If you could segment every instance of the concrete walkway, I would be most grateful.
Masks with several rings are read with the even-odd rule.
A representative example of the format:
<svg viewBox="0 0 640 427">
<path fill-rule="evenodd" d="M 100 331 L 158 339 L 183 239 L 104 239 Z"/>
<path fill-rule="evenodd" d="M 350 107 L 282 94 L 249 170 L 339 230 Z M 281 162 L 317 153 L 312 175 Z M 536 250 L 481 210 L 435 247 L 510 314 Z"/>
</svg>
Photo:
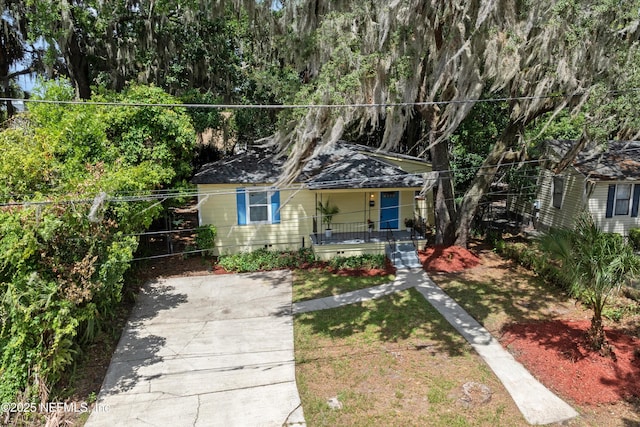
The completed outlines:
<svg viewBox="0 0 640 427">
<path fill-rule="evenodd" d="M 94 411 L 86 423 L 87 427 L 112 426 L 262 426 L 305 425 L 296 383 L 293 344 L 293 325 L 291 313 L 291 276 L 289 272 L 276 272 L 233 275 L 188 277 L 151 282 L 144 287 L 113 356 Z"/>
<path fill-rule="evenodd" d="M 496 341 L 487 330 L 483 327 L 432 281 L 422 269 L 398 270 L 395 282 L 338 296 L 309 301 L 294 303 L 292 309 L 295 314 L 315 310 L 333 308 L 343 305 L 381 297 L 398 291 L 415 287 L 425 298 L 471 345 L 493 371 L 509 393 L 528 423 L 535 425 L 542 425 L 562 422 L 576 417 L 580 415 L 570 406 L 550 391 L 539 382 Z"/>
</svg>

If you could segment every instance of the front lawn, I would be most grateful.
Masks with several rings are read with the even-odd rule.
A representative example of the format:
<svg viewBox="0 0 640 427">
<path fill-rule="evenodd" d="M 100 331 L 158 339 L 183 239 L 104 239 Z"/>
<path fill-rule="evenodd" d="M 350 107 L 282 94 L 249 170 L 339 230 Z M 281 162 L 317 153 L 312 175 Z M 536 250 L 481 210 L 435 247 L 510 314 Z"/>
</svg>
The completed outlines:
<svg viewBox="0 0 640 427">
<path fill-rule="evenodd" d="M 527 425 L 511 398 L 483 361 L 438 313 L 415 290 L 411 289 L 376 300 L 296 316 L 294 325 L 297 381 L 308 426 L 341 425 L 520 426 Z M 504 344 L 544 384 L 574 407 L 581 415 L 565 425 L 622 427 L 640 424 L 640 397 L 622 398 L 639 380 L 638 358 L 621 346 L 616 349 L 625 363 L 614 364 L 612 378 L 594 375 L 594 381 L 588 386 L 583 374 L 574 372 L 574 366 L 586 372 L 585 363 L 599 366 L 612 361 L 585 354 L 574 337 L 575 347 L 569 354 L 560 344 L 561 338 L 590 318 L 591 313 L 560 289 L 544 282 L 540 277 L 489 250 L 478 250 L 482 265 L 459 273 L 430 274 L 431 278 Z M 337 278 L 323 272 L 295 272 L 294 295 L 298 300 L 330 295 L 375 285 L 370 278 Z M 612 302 L 611 312 L 625 314 L 619 324 L 609 319 L 607 327 L 625 332 L 629 337 L 638 336 L 640 317 L 629 300 L 615 298 Z M 603 393 L 594 391 L 596 386 L 618 394 L 620 399 L 604 405 L 589 404 L 575 395 L 595 396 Z M 567 331 L 556 331 L 544 336 L 544 327 L 556 324 L 569 324 Z M 480 385 L 489 387 L 492 399 L 482 404 Z M 575 394 L 562 392 L 560 386 L 565 380 L 575 387 Z M 553 374 L 555 383 L 543 374 Z M 531 351 L 535 360 L 524 357 Z M 640 345 L 636 345 L 636 354 L 640 354 Z M 625 360 L 630 353 L 631 365 Z M 615 377 L 616 372 L 625 377 Z"/>
<path fill-rule="evenodd" d="M 525 425 L 523 418 L 503 386 L 465 340 L 434 310 L 416 290 L 412 289 L 371 301 L 296 316 L 294 326 L 297 382 L 308 426 L 363 425 L 493 426 L 498 425 Z M 486 403 L 478 393 L 481 385 L 488 387 L 491 393 Z M 341 408 L 332 409 L 327 402 L 331 399 Z"/>
<path fill-rule="evenodd" d="M 322 268 L 314 268 L 306 270 L 294 270 L 293 287 L 293 302 L 296 302 L 330 296 L 383 284 L 393 282 L 396 277 L 392 274 L 385 274 L 370 276 L 356 276 L 348 274 L 333 273 Z"/>
</svg>

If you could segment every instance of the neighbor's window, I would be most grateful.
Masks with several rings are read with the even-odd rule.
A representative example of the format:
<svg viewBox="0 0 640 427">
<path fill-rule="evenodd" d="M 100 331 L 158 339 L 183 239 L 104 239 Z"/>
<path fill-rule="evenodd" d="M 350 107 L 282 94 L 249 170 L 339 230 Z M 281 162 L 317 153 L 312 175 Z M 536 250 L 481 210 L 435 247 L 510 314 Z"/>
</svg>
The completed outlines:
<svg viewBox="0 0 640 427">
<path fill-rule="evenodd" d="M 619 184 L 616 186 L 615 201 L 615 215 L 628 215 L 631 195 L 631 184 Z"/>
<path fill-rule="evenodd" d="M 249 215 L 248 215 L 250 223 L 257 222 L 265 222 L 269 221 L 269 209 L 270 207 L 268 193 L 265 191 L 257 192 L 249 191 L 247 192 L 248 198 L 248 207 Z"/>
<path fill-rule="evenodd" d="M 553 178 L 553 197 L 552 204 L 553 202 L 553 207 L 557 208 L 561 208 L 563 191 L 564 187 L 564 178 L 557 176 Z"/>
</svg>

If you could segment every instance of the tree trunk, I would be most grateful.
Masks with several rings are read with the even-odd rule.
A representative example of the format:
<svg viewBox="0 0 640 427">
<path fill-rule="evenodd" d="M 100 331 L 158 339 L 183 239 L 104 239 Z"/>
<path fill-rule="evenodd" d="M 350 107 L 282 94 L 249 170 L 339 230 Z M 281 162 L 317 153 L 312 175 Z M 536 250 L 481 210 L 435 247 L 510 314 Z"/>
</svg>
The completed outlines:
<svg viewBox="0 0 640 427">
<path fill-rule="evenodd" d="M 435 188 L 435 198 L 434 203 L 436 227 L 435 244 L 440 245 L 450 246 L 454 243 L 455 237 L 455 223 L 457 214 L 456 209 L 453 182 L 450 168 L 448 148 L 448 141 L 442 141 L 430 147 L 433 171 L 440 171 L 438 178 L 438 182 Z"/>
<path fill-rule="evenodd" d="M 610 357 L 614 360 L 616 360 L 616 356 L 613 349 L 608 343 L 602 321 L 602 312 L 606 301 L 597 300 L 592 303 L 592 307 L 594 314 L 591 320 L 591 325 L 587 332 L 587 339 L 592 349 L 599 352 L 599 354 L 605 357 Z"/>
<path fill-rule="evenodd" d="M 78 36 L 74 30 L 65 47 L 65 57 L 70 77 L 74 83 L 76 91 L 76 96 L 81 99 L 86 100 L 91 98 L 91 93 L 89 73 L 89 66 L 86 53 L 81 47 L 78 40 Z"/>
<path fill-rule="evenodd" d="M 467 248 L 468 244 L 471 224 L 481 199 L 486 194 L 498 171 L 502 160 L 507 151 L 517 139 L 518 132 L 520 129 L 520 124 L 515 122 L 510 122 L 492 148 L 490 152 L 477 173 L 472 185 L 467 191 L 464 196 L 462 204 L 459 210 L 456 230 L 455 245 Z"/>
<path fill-rule="evenodd" d="M 429 107 L 424 107 L 419 110 L 422 117 L 429 125 L 429 144 L 433 172 L 439 171 L 438 181 L 434 189 L 435 243 L 437 245 L 451 246 L 454 242 L 455 236 L 455 229 L 454 225 L 456 221 L 457 215 L 455 202 L 454 189 L 449 159 L 449 142 L 446 140 L 435 143 L 438 137 L 438 125 L 440 118 L 440 110 L 438 106 L 434 105 Z"/>
<path fill-rule="evenodd" d="M 15 113 L 15 108 L 10 100 L 13 96 L 13 92 L 11 88 L 11 82 L 8 76 L 10 68 L 8 63 L 4 59 L 4 54 L 2 60 L 0 60 L 0 72 L 2 83 L 2 96 L 8 100 L 4 101 L 6 108 L 6 119 L 11 118 Z"/>
<path fill-rule="evenodd" d="M 85 100 L 91 98 L 91 93 L 89 71 L 89 64 L 86 51 L 81 44 L 81 40 L 73 13 L 73 9 L 67 0 L 62 0 L 60 23 L 62 36 L 57 40 L 64 56 L 69 77 L 73 81 L 77 97 Z"/>
<path fill-rule="evenodd" d="M 587 333 L 589 343 L 593 350 L 600 351 L 604 351 L 607 343 L 604 328 L 602 322 L 601 316 L 594 315 L 591 320 L 591 325 Z"/>
</svg>

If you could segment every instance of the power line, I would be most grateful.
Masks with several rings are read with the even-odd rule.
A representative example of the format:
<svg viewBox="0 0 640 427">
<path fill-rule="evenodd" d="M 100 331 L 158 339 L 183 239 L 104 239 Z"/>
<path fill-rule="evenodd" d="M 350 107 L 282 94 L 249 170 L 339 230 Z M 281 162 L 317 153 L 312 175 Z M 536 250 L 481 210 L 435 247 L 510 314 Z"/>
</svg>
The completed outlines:
<svg viewBox="0 0 640 427">
<path fill-rule="evenodd" d="M 182 189 L 167 189 L 160 192 L 150 192 L 150 194 L 119 196 L 117 192 L 113 197 L 107 197 L 104 201 L 115 203 L 144 202 L 149 202 L 157 200 L 181 198 L 200 196 L 205 197 L 213 195 L 235 194 L 235 189 L 215 190 L 199 190 L 195 189 L 186 191 Z M 296 191 L 307 189 L 319 192 L 340 189 L 349 189 L 349 185 L 363 183 L 363 178 L 346 178 L 342 179 L 322 182 L 323 188 L 308 188 L 306 183 L 297 183 L 282 187 L 264 186 L 255 186 L 256 190 L 264 188 L 272 188 L 282 191 Z M 0 207 L 8 207 L 48 205 L 82 204 L 93 203 L 95 199 L 62 199 L 64 200 L 17 201 L 0 203 Z M 390 178 L 397 179 L 415 178 L 424 179 L 425 172 L 401 175 L 380 175 L 372 177 L 367 177 L 366 181 L 368 185 L 374 184 L 379 181 L 383 183 Z M 540 160 L 530 160 L 504 163 L 497 167 L 505 167 L 539 163 Z M 426 172 L 427 178 L 431 175 L 435 177 L 438 173 L 454 173 L 453 168 L 445 171 L 438 171 Z M 456 171 L 470 170 L 470 171 L 496 167 L 497 166 L 481 166 L 476 168 L 463 168 Z M 382 187 L 355 188 L 365 191 L 370 190 L 377 190 Z M 490 176 L 495 174 L 491 173 L 483 174 L 478 172 L 475 176 Z M 246 183 L 237 183 L 238 187 L 249 188 Z M 30 195 L 22 194 L 16 194 L 25 198 Z"/>
<path fill-rule="evenodd" d="M 188 103 L 147 103 L 123 102 L 68 100 L 56 100 L 29 98 L 0 97 L 0 102 L 35 103 L 69 105 L 100 106 L 129 107 L 149 107 L 182 108 L 223 109 L 313 109 L 342 108 L 375 108 L 398 107 L 433 106 L 452 104 L 521 101 L 572 97 L 583 97 L 586 93 L 582 92 L 568 95 L 564 94 L 500 97 L 496 98 L 460 99 L 441 101 L 427 101 L 405 102 L 328 104 L 210 104 Z M 630 88 L 628 89 L 607 91 L 606 94 L 619 95 L 625 93 L 640 91 L 640 88 Z"/>
<path fill-rule="evenodd" d="M 25 98 L 16 98 L 2 97 L 0 101 L 11 102 L 36 103 L 66 105 L 101 106 L 126 107 L 150 107 L 183 108 L 222 109 L 312 109 L 345 108 L 371 108 L 406 107 L 474 103 L 516 101 L 561 98 L 566 95 L 545 95 L 495 98 L 463 99 L 458 100 L 438 101 L 375 103 L 324 104 L 208 104 L 186 103 L 145 103 L 121 102 L 66 100 L 56 100 Z M 567 95 L 573 97 L 585 95 L 581 94 Z"/>
</svg>

